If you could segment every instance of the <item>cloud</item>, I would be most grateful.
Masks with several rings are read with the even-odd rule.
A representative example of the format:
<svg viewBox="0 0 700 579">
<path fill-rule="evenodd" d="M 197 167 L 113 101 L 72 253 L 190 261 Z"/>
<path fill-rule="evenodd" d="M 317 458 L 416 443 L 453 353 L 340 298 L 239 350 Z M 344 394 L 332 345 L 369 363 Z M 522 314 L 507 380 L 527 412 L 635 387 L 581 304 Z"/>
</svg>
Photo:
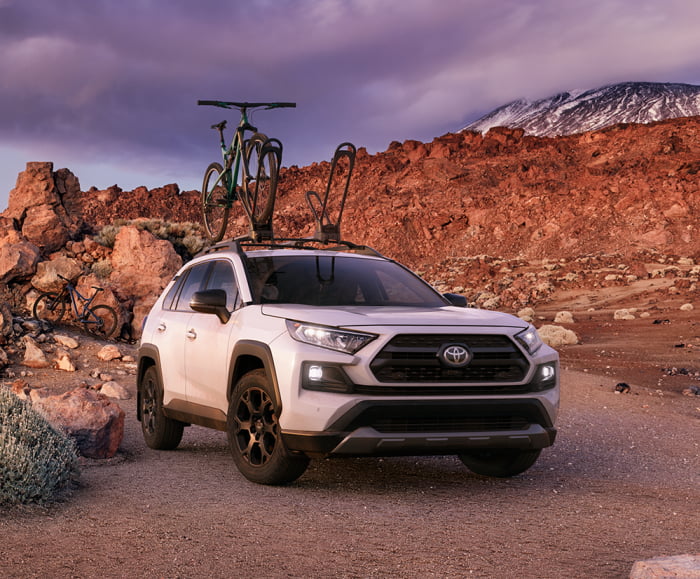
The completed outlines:
<svg viewBox="0 0 700 579">
<path fill-rule="evenodd" d="M 57 2 L 0 0 L 0 148 L 32 152 L 36 161 L 59 155 L 67 167 L 95 165 L 105 177 L 98 187 L 131 180 L 128 175 L 153 176 L 146 186 L 157 187 L 165 174 L 194 184 L 217 150 L 210 124 L 235 115 L 195 105 L 197 99 L 264 100 L 294 100 L 299 108 L 259 112 L 253 121 L 285 143 L 285 163 L 304 164 L 330 156 L 337 143 L 349 139 L 373 152 L 384 149 L 393 140 L 412 138 L 429 140 L 516 98 L 540 98 L 571 88 L 589 88 L 630 80 L 700 82 L 699 3 L 668 0 L 661 5 L 655 0 L 593 0 L 584 3 L 555 0 L 250 0 L 241 3 L 228 0 L 172 0 L 164 4 L 153 0 L 64 0 Z M 16 176 L 0 173 L 0 196 Z"/>
</svg>

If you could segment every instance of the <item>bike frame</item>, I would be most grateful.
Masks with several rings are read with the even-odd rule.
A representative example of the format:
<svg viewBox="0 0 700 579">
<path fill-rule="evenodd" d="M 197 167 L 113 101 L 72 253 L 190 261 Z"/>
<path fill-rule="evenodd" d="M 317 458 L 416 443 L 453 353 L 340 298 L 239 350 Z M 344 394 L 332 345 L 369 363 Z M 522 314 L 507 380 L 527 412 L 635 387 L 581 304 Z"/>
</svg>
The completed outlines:
<svg viewBox="0 0 700 579">
<path fill-rule="evenodd" d="M 100 320 L 93 314 L 93 320 L 89 317 L 92 312 L 90 306 L 102 288 L 94 287 L 95 291 L 93 295 L 89 297 L 85 297 L 79 292 L 74 284 L 69 280 L 59 275 L 63 279 L 67 282 L 66 285 L 56 298 L 60 302 L 62 294 L 67 293 L 71 304 L 71 310 L 75 319 L 81 323 L 90 324 L 99 324 Z"/>
<path fill-rule="evenodd" d="M 241 161 L 243 156 L 245 131 L 249 131 L 253 133 L 257 132 L 257 128 L 252 125 L 248 122 L 247 109 L 241 108 L 241 119 L 235 130 L 229 146 L 227 147 L 224 136 L 223 127 L 220 131 L 220 142 L 224 171 L 221 175 L 220 180 L 225 174 L 230 174 L 230 181 L 227 188 L 226 203 L 227 208 L 231 209 L 233 202 L 237 199 L 236 191 L 241 170 Z"/>
<path fill-rule="evenodd" d="M 220 136 L 220 148 L 222 153 L 223 171 L 219 179 L 215 181 L 214 186 L 221 184 L 226 190 L 226 208 L 230 209 L 237 198 L 236 190 L 241 172 L 241 163 L 244 152 L 245 135 L 246 131 L 255 133 L 259 130 L 249 122 L 248 110 L 259 108 L 269 109 L 287 107 L 296 107 L 296 103 L 280 102 L 274 103 L 242 102 L 238 103 L 234 102 L 199 100 L 197 105 L 210 105 L 228 109 L 235 108 L 240 111 L 241 117 L 228 147 L 223 133 L 226 127 L 226 121 L 211 127 L 218 129 Z M 224 179 L 224 175 L 230 175 L 230 182 L 222 184 L 220 180 Z"/>
</svg>

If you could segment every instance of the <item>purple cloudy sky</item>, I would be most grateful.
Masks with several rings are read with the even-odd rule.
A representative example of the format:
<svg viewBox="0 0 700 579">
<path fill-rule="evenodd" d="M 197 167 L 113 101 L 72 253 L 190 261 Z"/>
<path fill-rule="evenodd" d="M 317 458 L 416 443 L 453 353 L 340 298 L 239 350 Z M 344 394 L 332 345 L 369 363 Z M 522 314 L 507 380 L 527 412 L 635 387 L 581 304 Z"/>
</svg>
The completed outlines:
<svg viewBox="0 0 700 579">
<path fill-rule="evenodd" d="M 392 140 L 427 140 L 458 129 L 496 107 L 520 97 L 541 98 L 563 90 L 592 88 L 623 81 L 683 82 L 700 85 L 700 2 L 689 0 L 307 0 L 0 0 L 0 211 L 6 207 L 7 195 L 27 161 L 52 160 L 56 168 L 67 167 L 79 177 L 82 189 L 118 184 L 125 190 L 141 185 L 151 188 L 177 181 L 183 189 L 199 189 L 202 170 L 219 155 L 210 125 L 227 117 L 226 111 L 196 106 L 197 99 L 297 101 L 299 108 L 260 112 L 253 120 L 266 134 L 280 138 L 285 144 L 284 165 L 303 165 L 329 158 L 336 145 L 348 139 L 372 152 L 384 151 Z"/>
</svg>

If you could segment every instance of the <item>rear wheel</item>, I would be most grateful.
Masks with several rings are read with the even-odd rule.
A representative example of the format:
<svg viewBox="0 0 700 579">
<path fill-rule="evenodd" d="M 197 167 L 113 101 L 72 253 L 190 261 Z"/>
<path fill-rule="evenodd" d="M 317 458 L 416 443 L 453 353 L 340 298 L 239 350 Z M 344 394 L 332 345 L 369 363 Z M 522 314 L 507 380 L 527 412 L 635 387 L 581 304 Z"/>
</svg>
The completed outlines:
<svg viewBox="0 0 700 579">
<path fill-rule="evenodd" d="M 146 443 L 150 448 L 158 450 L 173 450 L 179 445 L 184 431 L 184 423 L 166 417 L 163 411 L 163 391 L 156 368 L 152 365 L 145 372 L 140 384 L 139 401 L 140 418 L 143 436 Z"/>
<path fill-rule="evenodd" d="M 66 306 L 66 302 L 55 293 L 43 293 L 35 300 L 33 307 L 33 315 L 36 319 L 43 320 L 53 323 L 58 323 L 62 318 L 65 312 Z"/>
<path fill-rule="evenodd" d="M 229 210 L 228 191 L 228 176 L 224 173 L 221 164 L 215 162 L 210 164 L 205 173 L 202 188 L 202 211 L 203 221 L 207 234 L 212 242 L 220 241 L 223 237 L 227 226 Z"/>
<path fill-rule="evenodd" d="M 250 481 L 262 484 L 278 485 L 292 482 L 302 475 L 308 466 L 309 460 L 305 455 L 291 453 L 286 447 L 282 438 L 279 423 L 279 410 L 275 401 L 274 392 L 263 370 L 255 370 L 243 376 L 236 386 L 231 397 L 227 419 L 227 427 L 229 443 L 233 458 L 240 472 Z"/>
<path fill-rule="evenodd" d="M 511 449 L 487 449 L 459 455 L 460 460 L 473 472 L 479 475 L 504 478 L 514 476 L 523 472 L 530 468 L 537 460 L 540 455 L 541 449 L 533 450 Z"/>
<path fill-rule="evenodd" d="M 267 223 L 272 215 L 274 207 L 279 168 L 279 154 L 280 148 L 274 145 L 276 140 L 270 141 L 264 134 L 256 133 L 246 142 L 244 165 L 246 173 L 244 180 L 241 197 L 246 211 L 255 225 L 263 225 Z"/>
<path fill-rule="evenodd" d="M 108 305 L 97 305 L 90 308 L 86 321 L 87 328 L 91 333 L 104 338 L 108 338 L 112 336 L 117 329 L 118 319 L 116 311 Z"/>
</svg>

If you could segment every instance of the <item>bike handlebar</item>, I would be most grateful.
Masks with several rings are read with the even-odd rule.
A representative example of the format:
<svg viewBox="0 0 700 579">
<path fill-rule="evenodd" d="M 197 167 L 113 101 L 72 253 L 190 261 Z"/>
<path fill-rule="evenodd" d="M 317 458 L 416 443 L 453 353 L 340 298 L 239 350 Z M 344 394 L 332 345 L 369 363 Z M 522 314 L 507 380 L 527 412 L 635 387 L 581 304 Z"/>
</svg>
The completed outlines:
<svg viewBox="0 0 700 579">
<path fill-rule="evenodd" d="M 297 103 L 289 102 L 238 102 L 209 100 L 198 100 L 196 104 L 201 105 L 215 106 L 228 109 L 235 108 L 241 109 L 258 108 L 272 109 L 277 108 L 295 108 Z"/>
</svg>

